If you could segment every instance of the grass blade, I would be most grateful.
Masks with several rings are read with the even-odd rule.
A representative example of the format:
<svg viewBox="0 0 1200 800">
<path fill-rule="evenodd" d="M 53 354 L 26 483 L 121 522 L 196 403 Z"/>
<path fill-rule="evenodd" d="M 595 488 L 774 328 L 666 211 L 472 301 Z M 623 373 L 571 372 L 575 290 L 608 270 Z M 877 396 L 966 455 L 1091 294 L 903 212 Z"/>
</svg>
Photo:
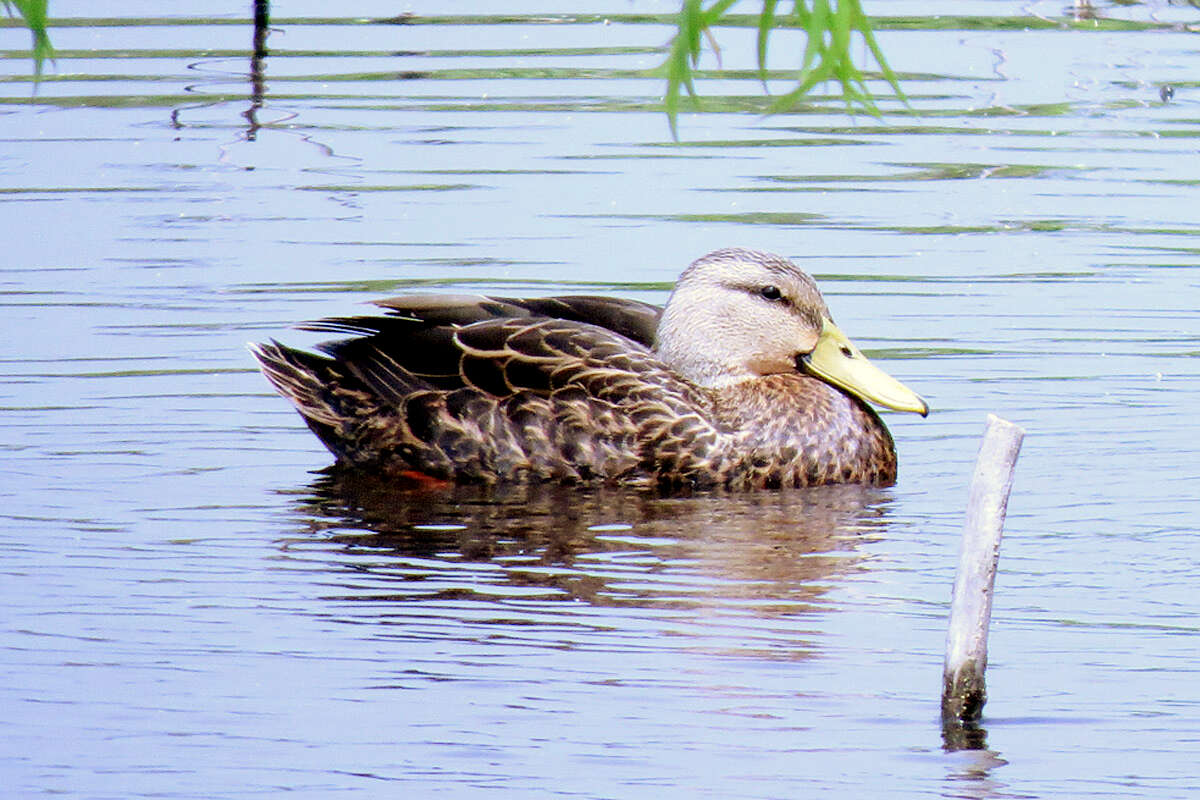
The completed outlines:
<svg viewBox="0 0 1200 800">
<path fill-rule="evenodd" d="M 47 31 L 48 0 L 2 0 L 5 10 L 11 15 L 14 7 L 30 30 L 32 38 L 31 54 L 34 62 L 36 80 L 41 78 L 45 60 L 53 58 L 54 52 Z"/>
</svg>

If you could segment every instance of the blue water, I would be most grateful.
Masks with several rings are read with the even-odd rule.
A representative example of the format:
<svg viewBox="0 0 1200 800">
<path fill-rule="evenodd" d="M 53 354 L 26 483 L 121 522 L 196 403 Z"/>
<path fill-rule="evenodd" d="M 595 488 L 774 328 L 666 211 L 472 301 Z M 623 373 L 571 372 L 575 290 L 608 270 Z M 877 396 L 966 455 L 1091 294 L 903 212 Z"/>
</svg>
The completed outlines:
<svg viewBox="0 0 1200 800">
<path fill-rule="evenodd" d="M 1129 30 L 1071 28 L 1061 4 L 873 2 L 870 14 L 913 21 L 878 33 L 911 103 L 882 99 L 883 119 L 849 115 L 824 92 L 801 113 L 764 117 L 749 29 L 718 30 L 722 62 L 697 85 L 714 110 L 683 113 L 675 143 L 658 104 L 667 24 L 624 16 L 674 12 L 674 3 L 603 1 L 581 8 L 613 19 L 574 23 L 560 4 L 529 2 L 438 25 L 444 5 L 276 3 L 260 108 L 251 97 L 248 4 L 123 4 L 124 24 L 100 27 L 92 4 L 54 0 L 56 60 L 34 94 L 21 28 L 0 28 L 0 241 L 0 336 L 0 782 L 11 797 L 481 796 L 678 797 L 1195 797 L 1200 736 L 1195 585 L 1197 577 L 1200 225 L 1196 222 L 1197 63 L 1190 6 L 1096 6 Z M 690 259 L 729 244 L 782 252 L 815 274 L 840 325 L 879 363 L 931 401 L 929 419 L 887 414 L 901 457 L 896 487 L 668 498 L 609 490 L 399 493 L 385 485 L 327 478 L 330 456 L 253 368 L 246 341 L 314 342 L 291 324 L 361 310 L 365 300 L 412 291 L 611 294 L 657 302 Z M 968 480 L 987 412 L 1026 427 L 998 577 L 983 751 L 944 750 L 937 710 L 944 628 Z M 787 67 L 792 36 L 773 40 L 772 67 Z M 1040 16 L 1065 21 L 1054 29 L 1006 28 Z M 405 25 L 369 23 L 409 9 L 418 16 Z"/>
</svg>

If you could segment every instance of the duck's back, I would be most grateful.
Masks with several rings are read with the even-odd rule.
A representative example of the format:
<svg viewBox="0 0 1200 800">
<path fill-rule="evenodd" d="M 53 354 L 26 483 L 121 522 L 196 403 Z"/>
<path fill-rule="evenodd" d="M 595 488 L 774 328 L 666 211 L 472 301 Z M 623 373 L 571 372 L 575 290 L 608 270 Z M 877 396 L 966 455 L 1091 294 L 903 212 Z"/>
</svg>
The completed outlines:
<svg viewBox="0 0 1200 800">
<path fill-rule="evenodd" d="M 638 302 L 585 297 L 512 300 L 436 296 L 382 301 L 386 315 L 325 320 L 305 327 L 357 335 L 319 346 L 322 356 L 271 343 L 255 350 L 265 374 L 339 460 L 352 466 L 416 472 L 436 478 L 473 481 L 522 480 L 657 482 L 664 471 L 691 483 L 688 466 L 718 442 L 718 432 L 709 416 L 710 395 L 667 370 L 648 348 L 660 310 Z"/>
</svg>

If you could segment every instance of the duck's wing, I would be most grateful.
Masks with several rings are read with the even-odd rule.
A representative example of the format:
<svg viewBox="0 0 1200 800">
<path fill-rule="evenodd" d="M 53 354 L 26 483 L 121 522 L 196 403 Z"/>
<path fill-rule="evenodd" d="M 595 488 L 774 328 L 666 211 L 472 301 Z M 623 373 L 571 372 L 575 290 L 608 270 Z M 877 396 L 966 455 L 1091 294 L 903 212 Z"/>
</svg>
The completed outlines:
<svg viewBox="0 0 1200 800">
<path fill-rule="evenodd" d="M 546 317 L 527 313 L 517 317 L 496 317 L 468 323 L 395 314 L 384 316 L 332 318 L 302 325 L 303 330 L 356 334 L 351 338 L 323 343 L 317 347 L 389 402 L 399 402 L 412 392 L 427 389 L 445 391 L 468 389 L 499 400 L 523 392 L 545 393 L 583 382 L 604 395 L 603 387 L 594 383 L 594 371 L 603 370 L 619 383 L 639 382 L 672 387 L 686 393 L 691 386 L 675 376 L 645 345 L 606 328 L 571 320 Z"/>
<path fill-rule="evenodd" d="M 451 325 L 462 326 L 491 319 L 512 319 L 543 317 L 587 324 L 610 330 L 646 347 L 651 347 L 662 311 L 660 307 L 629 299 L 595 296 L 563 296 L 540 298 L 510 298 L 468 295 L 415 295 L 387 299 L 374 302 L 390 314 L 424 322 L 428 325 Z"/>
<path fill-rule="evenodd" d="M 611 300 L 600 298 L 555 298 L 540 301 L 408 299 L 387 302 L 386 316 L 328 319 L 304 327 L 358 335 L 321 345 L 324 357 L 271 343 L 255 351 L 269 380 L 294 403 L 319 437 L 342 459 L 357 465 L 381 464 L 440 477 L 487 481 L 531 477 L 563 480 L 598 478 L 628 480 L 633 474 L 650 474 L 689 447 L 688 460 L 698 459 L 718 435 L 707 414 L 708 395 L 669 371 L 644 344 L 609 327 L 565 317 L 605 314 L 644 338 L 647 317 L 658 310 L 632 302 L 613 313 Z M 538 312 L 553 306 L 554 318 Z"/>
</svg>

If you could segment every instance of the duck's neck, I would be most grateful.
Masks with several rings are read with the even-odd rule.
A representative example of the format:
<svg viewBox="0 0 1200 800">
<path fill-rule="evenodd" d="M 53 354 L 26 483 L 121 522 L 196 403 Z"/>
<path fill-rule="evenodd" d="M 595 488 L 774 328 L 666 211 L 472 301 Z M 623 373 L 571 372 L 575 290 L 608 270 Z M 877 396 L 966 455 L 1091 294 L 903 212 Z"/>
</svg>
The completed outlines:
<svg viewBox="0 0 1200 800">
<path fill-rule="evenodd" d="M 760 345 L 761 329 L 748 324 L 733 308 L 725 308 L 711 300 L 705 301 L 709 314 L 697 315 L 687 311 L 701 301 L 694 296 L 697 292 L 696 287 L 686 287 L 681 283 L 676 289 L 664 310 L 654 337 L 653 351 L 674 373 L 699 386 L 710 389 L 722 389 L 760 376 L 750 367 L 748 353 L 753 353 Z"/>
</svg>

